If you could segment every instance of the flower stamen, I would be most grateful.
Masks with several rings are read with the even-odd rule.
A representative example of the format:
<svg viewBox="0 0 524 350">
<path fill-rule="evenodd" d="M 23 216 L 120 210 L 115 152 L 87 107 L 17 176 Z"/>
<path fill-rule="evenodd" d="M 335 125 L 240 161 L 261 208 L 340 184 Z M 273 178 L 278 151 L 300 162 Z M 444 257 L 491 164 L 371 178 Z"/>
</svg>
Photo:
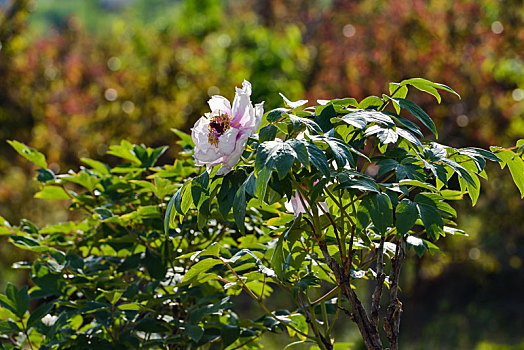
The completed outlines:
<svg viewBox="0 0 524 350">
<path fill-rule="evenodd" d="M 231 126 L 231 117 L 227 114 L 221 114 L 214 116 L 209 125 L 209 131 L 208 142 L 218 148 L 219 137 L 223 135 Z"/>
</svg>

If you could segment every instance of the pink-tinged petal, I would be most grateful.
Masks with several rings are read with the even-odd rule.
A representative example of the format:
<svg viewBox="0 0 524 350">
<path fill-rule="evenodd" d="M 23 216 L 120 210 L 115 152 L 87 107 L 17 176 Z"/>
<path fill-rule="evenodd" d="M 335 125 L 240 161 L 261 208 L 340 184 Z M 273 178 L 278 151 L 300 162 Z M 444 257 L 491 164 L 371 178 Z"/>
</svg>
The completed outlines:
<svg viewBox="0 0 524 350">
<path fill-rule="evenodd" d="M 224 155 L 228 155 L 232 153 L 235 148 L 236 140 L 239 130 L 235 128 L 229 128 L 223 135 L 219 137 L 218 142 L 218 149 L 220 153 Z"/>
<path fill-rule="evenodd" d="M 306 214 L 306 208 L 310 208 L 308 204 L 304 199 L 304 204 L 300 197 L 299 191 L 296 191 L 292 198 L 287 202 L 285 204 L 285 208 L 289 211 L 294 213 L 295 219 L 300 214 Z M 327 202 L 319 202 L 318 205 L 320 209 L 320 215 L 328 213 L 329 209 Z M 305 208 L 304 206 L 305 203 Z"/>
<path fill-rule="evenodd" d="M 216 175 L 225 175 L 231 171 L 232 169 L 232 168 L 226 165 L 224 165 L 217 171 Z"/>
<path fill-rule="evenodd" d="M 295 202 L 295 197 L 292 197 L 292 199 L 288 201 L 286 201 L 284 205 L 287 211 L 294 213 L 295 211 L 295 205 L 293 205 L 293 202 Z"/>
<path fill-rule="evenodd" d="M 235 149 L 231 152 L 225 161 L 225 165 L 230 167 L 231 168 L 237 164 L 243 152 L 244 152 L 245 146 L 250 135 L 248 134 L 241 134 L 238 138 L 235 145 Z"/>
<path fill-rule="evenodd" d="M 244 80 L 242 89 L 236 88 L 236 92 L 235 97 L 233 102 L 232 113 L 232 123 L 235 123 L 240 128 L 253 128 L 255 124 L 254 115 L 254 110 L 250 99 L 251 93 L 251 85 L 248 81 Z"/>
<path fill-rule="evenodd" d="M 318 204 L 321 210 L 320 209 L 321 213 L 321 214 L 325 214 L 329 212 L 329 208 L 326 201 L 323 202 L 319 202 Z"/>
<path fill-rule="evenodd" d="M 214 147 L 209 147 L 211 148 L 200 149 L 196 150 L 194 154 L 195 161 L 196 165 L 211 164 L 215 165 L 220 164 L 223 159 L 222 155 L 218 153 L 217 149 Z"/>
<path fill-rule="evenodd" d="M 211 98 L 208 102 L 209 105 L 212 112 L 212 113 L 217 114 L 225 114 L 230 115 L 232 114 L 232 110 L 230 102 L 225 97 L 217 95 L 215 95 L 211 97 Z"/>
<path fill-rule="evenodd" d="M 207 143 L 208 139 L 209 131 L 209 119 L 205 117 L 201 117 L 195 124 L 193 128 L 191 130 L 191 134 L 193 142 L 197 148 L 205 142 Z"/>
<path fill-rule="evenodd" d="M 255 111 L 250 101 L 248 99 L 245 104 L 241 102 L 239 109 L 235 111 L 232 120 L 231 119 L 232 124 L 242 130 L 252 130 L 256 124 Z"/>
<path fill-rule="evenodd" d="M 254 110 L 255 108 L 255 125 L 253 129 L 253 133 L 257 131 L 260 126 L 264 112 L 264 107 L 263 109 L 264 102 L 262 102 L 257 104 L 256 104 Z"/>
</svg>

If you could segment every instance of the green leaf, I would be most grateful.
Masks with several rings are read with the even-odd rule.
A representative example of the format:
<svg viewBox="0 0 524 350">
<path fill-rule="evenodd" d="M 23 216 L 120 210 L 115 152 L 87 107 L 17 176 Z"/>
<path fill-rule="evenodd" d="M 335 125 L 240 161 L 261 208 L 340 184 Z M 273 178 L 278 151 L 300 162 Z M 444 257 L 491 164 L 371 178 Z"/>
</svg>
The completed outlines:
<svg viewBox="0 0 524 350">
<path fill-rule="evenodd" d="M 30 147 L 26 146 L 26 145 L 15 140 L 8 140 L 7 142 L 21 155 L 28 160 L 41 168 L 47 168 L 47 163 L 44 155 L 36 150 Z"/>
<path fill-rule="evenodd" d="M 310 169 L 310 164 L 308 152 L 307 148 L 305 143 L 300 140 L 292 139 L 284 141 L 287 143 L 292 147 L 296 154 L 297 160 L 308 169 Z"/>
<path fill-rule="evenodd" d="M 255 170 L 258 172 L 265 168 L 271 170 L 276 169 L 278 175 L 280 179 L 283 179 L 289 172 L 297 155 L 296 153 L 290 144 L 279 140 L 267 141 L 259 145 L 255 162 Z"/>
<path fill-rule="evenodd" d="M 174 205 L 177 212 L 182 215 L 186 214 L 192 202 L 192 193 L 190 189 L 192 181 L 188 179 L 184 184 L 175 194 L 175 198 Z"/>
<path fill-rule="evenodd" d="M 334 123 L 340 121 L 341 121 L 349 125 L 351 125 L 361 130 L 365 128 L 367 124 L 367 121 L 365 117 L 364 117 L 360 114 L 356 112 L 354 113 L 349 113 L 341 117 L 337 118 L 332 118 L 331 122 Z"/>
<path fill-rule="evenodd" d="M 22 331 L 17 324 L 11 321 L 0 321 L 0 334 L 6 334 L 17 333 L 22 332 Z M 1 346 L 1 342 L 0 345 Z"/>
<path fill-rule="evenodd" d="M 162 333 L 169 332 L 169 328 L 166 327 L 164 322 L 158 320 L 151 317 L 146 317 L 137 321 L 134 326 L 134 330 L 149 333 Z"/>
<path fill-rule="evenodd" d="M 184 132 L 180 130 L 173 128 L 170 130 L 177 135 L 181 140 L 176 143 L 182 144 L 180 145 L 183 146 L 189 146 L 194 147 L 194 144 L 191 135 L 187 134 Z"/>
<path fill-rule="evenodd" d="M 472 206 L 475 206 L 479 197 L 481 184 L 480 183 L 479 177 L 475 174 L 474 173 L 470 173 L 470 175 L 472 179 L 474 184 L 471 184 L 460 177 L 459 182 L 461 189 L 467 189 L 468 194 L 472 202 Z"/>
<path fill-rule="evenodd" d="M 326 176 L 330 176 L 330 170 L 328 162 L 326 157 L 323 151 L 318 148 L 315 144 L 311 142 L 307 142 L 306 145 L 309 156 L 311 162 L 322 174 Z"/>
<path fill-rule="evenodd" d="M 440 104 L 440 96 L 437 91 L 438 98 L 434 93 L 433 89 L 436 93 L 436 89 L 443 90 L 454 94 L 460 98 L 459 94 L 449 87 L 443 84 L 437 83 L 421 78 L 410 78 L 412 79 L 403 80 L 400 84 L 403 86 L 409 84 L 422 91 L 428 92 L 436 97 Z"/>
<path fill-rule="evenodd" d="M 408 93 L 408 89 L 407 86 L 402 86 L 401 84 L 397 83 L 390 83 L 389 86 L 389 93 L 392 95 L 389 97 L 397 97 L 404 98 L 406 97 Z"/>
<path fill-rule="evenodd" d="M 473 177 L 476 176 L 474 172 L 470 171 L 469 171 L 459 164 L 454 161 L 450 159 L 444 158 L 440 160 L 445 164 L 452 168 L 458 174 L 460 178 L 464 179 L 469 185 L 473 186 L 477 186 L 477 184 Z"/>
<path fill-rule="evenodd" d="M 401 107 L 407 109 L 425 126 L 438 138 L 438 133 L 436 127 L 434 123 L 427 113 L 423 110 L 417 105 L 411 101 L 406 99 L 398 98 L 393 99 L 398 102 Z"/>
<path fill-rule="evenodd" d="M 36 170 L 38 171 L 37 180 L 40 182 L 44 183 L 48 181 L 52 181 L 56 179 L 55 175 L 53 171 L 49 169 L 40 168 L 40 169 Z"/>
<path fill-rule="evenodd" d="M 202 337 L 204 333 L 204 329 L 202 327 L 190 324 L 186 324 L 185 327 L 184 334 L 187 334 L 193 341 L 198 342 Z"/>
<path fill-rule="evenodd" d="M 16 306 L 15 301 L 10 299 L 8 296 L 0 294 L 0 305 L 8 309 L 14 313 L 16 312 Z"/>
<path fill-rule="evenodd" d="M 191 266 L 191 268 L 187 271 L 182 280 L 182 282 L 187 282 L 201 274 L 206 272 L 213 267 L 222 263 L 220 260 L 209 258 L 202 260 Z"/>
<path fill-rule="evenodd" d="M 444 224 L 441 215 L 438 210 L 435 202 L 430 198 L 422 194 L 417 194 L 414 199 L 417 204 L 417 208 L 419 212 L 420 217 L 423 223 L 426 230 L 427 235 L 434 240 L 437 240 L 440 234 L 443 233 L 443 228 Z"/>
<path fill-rule="evenodd" d="M 438 190 L 433 186 L 427 183 L 420 181 L 416 180 L 406 179 L 407 180 L 402 180 L 398 182 L 399 186 L 413 186 L 422 188 L 427 189 L 433 192 L 438 192 Z"/>
<path fill-rule="evenodd" d="M 505 166 L 507 164 L 513 179 L 521 194 L 521 198 L 524 198 L 524 161 L 513 152 L 509 150 L 506 150 L 501 152 L 497 152 L 497 156 L 502 160 L 501 166 L 502 170 Z M 501 149 L 496 147 L 491 147 L 491 149 L 493 152 Z"/>
<path fill-rule="evenodd" d="M 318 134 L 322 134 L 323 132 L 319 125 L 314 121 L 307 118 L 298 117 L 291 114 L 288 114 L 289 118 L 292 123 L 295 130 L 299 129 L 301 125 L 305 125 L 309 130 L 313 131 Z"/>
<path fill-rule="evenodd" d="M 394 121 L 391 117 L 384 113 L 373 110 L 360 110 L 362 111 L 357 111 L 350 114 L 355 118 L 356 117 L 364 118 L 367 122 L 368 123 L 376 123 L 385 126 L 391 127 L 395 125 Z"/>
<path fill-rule="evenodd" d="M 172 210 L 174 203 L 176 199 L 176 194 L 172 196 L 172 197 L 168 203 L 166 210 L 166 213 L 164 219 L 164 233 L 167 235 L 169 231 L 170 223 L 171 222 Z"/>
<path fill-rule="evenodd" d="M 274 124 L 270 124 L 260 129 L 259 136 L 259 142 L 262 143 L 266 141 L 273 141 L 275 138 L 277 134 L 278 129 Z"/>
<path fill-rule="evenodd" d="M 259 172 L 256 177 L 256 188 L 255 192 L 258 199 L 259 198 L 261 202 L 264 199 L 267 188 L 267 185 L 271 177 L 272 171 L 272 170 L 268 168 L 264 168 Z M 244 191 L 248 188 L 244 186 L 243 185 Z M 245 202 L 245 197 L 244 200 Z"/>
<path fill-rule="evenodd" d="M 331 103 L 323 107 L 319 115 L 316 115 L 314 120 L 318 125 L 324 133 L 327 132 L 333 128 L 333 124 L 331 122 L 331 118 L 337 117 L 337 113 L 334 108 L 333 103 L 332 105 Z"/>
<path fill-rule="evenodd" d="M 376 96 L 369 96 L 365 98 L 360 102 L 358 107 L 362 109 L 375 108 L 379 108 L 384 103 L 382 99 L 380 97 Z"/>
<path fill-rule="evenodd" d="M 418 212 L 416 204 L 406 198 L 399 202 L 396 208 L 396 223 L 397 233 L 400 235 L 404 235 L 413 227 L 415 223 L 418 218 Z"/>
<path fill-rule="evenodd" d="M 93 175 L 89 174 L 85 171 L 82 171 L 76 174 L 72 173 L 69 174 L 61 177 L 63 180 L 75 183 L 85 188 L 89 191 L 93 191 L 99 182 L 99 178 Z"/>
<path fill-rule="evenodd" d="M 407 242 L 408 248 L 413 247 L 418 256 L 421 257 L 423 256 L 426 250 L 428 250 L 428 246 L 426 241 L 418 237 L 410 235 L 409 234 L 407 238 Z"/>
<path fill-rule="evenodd" d="M 239 337 L 240 335 L 240 329 L 238 326 L 234 325 L 227 325 L 223 324 L 220 332 L 222 339 L 222 345 L 224 349 L 235 342 Z"/>
<path fill-rule="evenodd" d="M 388 195 L 384 193 L 378 193 L 364 197 L 361 204 L 366 208 L 376 229 L 382 234 L 386 234 L 388 227 L 393 225 L 393 213 L 392 204 L 390 199 Z"/>
<path fill-rule="evenodd" d="M 28 309 L 29 305 L 30 298 L 28 294 L 28 286 L 25 286 L 18 291 L 14 285 L 8 282 L 6 289 L 6 294 L 7 298 L 11 301 L 10 305 L 14 306 L 14 312 L 18 317 L 22 318 Z"/>
<path fill-rule="evenodd" d="M 283 116 L 284 113 L 288 111 L 288 109 L 282 108 L 278 108 L 267 112 L 266 116 L 266 120 L 270 123 L 274 123 L 279 121 Z"/>
<path fill-rule="evenodd" d="M 130 161 L 133 163 L 137 164 L 141 164 L 140 160 L 137 156 L 135 152 L 132 144 L 125 140 L 122 140 L 120 144 L 121 145 L 112 145 L 107 153 Z"/>
<path fill-rule="evenodd" d="M 223 218 L 226 219 L 233 205 L 234 200 L 238 190 L 242 184 L 246 179 L 246 175 L 244 169 L 238 169 L 230 172 L 224 176 L 217 198 L 219 211 Z"/>
<path fill-rule="evenodd" d="M 94 170 L 101 174 L 105 175 L 109 175 L 110 173 L 109 169 L 107 165 L 99 161 L 94 160 L 89 158 L 81 158 L 81 161 L 89 166 Z"/>
<path fill-rule="evenodd" d="M 165 276 L 167 272 L 167 267 L 165 262 L 162 256 L 158 255 L 158 253 L 154 252 L 147 248 L 145 256 L 145 259 L 143 259 L 143 263 L 147 271 L 151 277 L 155 279 L 162 280 Z"/>
<path fill-rule="evenodd" d="M 468 148 L 463 148 L 459 149 L 459 152 L 462 153 L 466 152 L 467 155 L 475 154 L 491 161 L 498 162 L 502 162 L 502 158 L 501 160 L 496 154 L 486 150 L 480 148 L 470 147 L 466 147 Z"/>
<path fill-rule="evenodd" d="M 302 278 L 301 278 L 297 285 L 302 291 L 306 291 L 309 287 L 316 287 L 320 286 L 319 282 L 321 280 L 314 275 L 315 274 L 309 273 Z"/>
<path fill-rule="evenodd" d="M 45 303 L 41 305 L 38 308 L 32 312 L 28 320 L 27 321 L 27 328 L 30 328 L 37 324 L 40 320 L 50 312 L 53 307 L 53 303 Z"/>
<path fill-rule="evenodd" d="M 297 108 L 302 106 L 308 102 L 308 100 L 305 100 L 291 101 L 285 96 L 281 93 L 278 94 L 283 98 L 283 99 L 286 105 L 293 109 Z"/>
<path fill-rule="evenodd" d="M 283 243 L 286 235 L 291 229 L 290 227 L 285 233 L 281 234 L 277 241 L 273 254 L 270 261 L 271 267 L 275 272 L 279 280 L 285 281 L 284 276 L 284 261 L 285 263 L 283 248 Z"/>
<path fill-rule="evenodd" d="M 367 129 L 364 136 L 368 136 L 375 135 L 382 144 L 384 144 L 395 143 L 398 139 L 398 135 L 396 131 L 390 128 L 385 128 L 381 126 L 377 125 L 373 125 Z"/>
<path fill-rule="evenodd" d="M 40 192 L 36 193 L 34 197 L 36 198 L 43 199 L 70 199 L 70 197 L 67 193 L 62 187 L 56 186 L 45 186 Z"/>
<path fill-rule="evenodd" d="M 321 139 L 326 142 L 330 148 L 332 152 L 334 158 L 338 166 L 338 167 L 342 168 L 346 166 L 346 164 L 350 164 L 351 166 L 355 166 L 355 162 L 351 153 L 351 149 L 349 145 L 342 141 L 338 139 L 331 137 L 326 137 Z"/>
</svg>

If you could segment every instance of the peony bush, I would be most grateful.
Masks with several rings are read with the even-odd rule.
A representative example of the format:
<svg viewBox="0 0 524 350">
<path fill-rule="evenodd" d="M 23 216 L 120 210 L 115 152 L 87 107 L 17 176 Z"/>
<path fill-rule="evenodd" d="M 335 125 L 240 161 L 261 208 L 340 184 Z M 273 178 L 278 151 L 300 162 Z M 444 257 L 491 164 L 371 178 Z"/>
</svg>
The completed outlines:
<svg viewBox="0 0 524 350">
<path fill-rule="evenodd" d="M 114 168 L 93 159 L 82 159 L 85 167 L 59 175 L 48 169 L 45 155 L 16 141 L 9 142 L 20 154 L 38 166 L 36 179 L 42 184 L 36 198 L 70 201 L 71 220 L 40 228 L 25 219 L 15 226 L 0 218 L 0 234 L 7 235 L 12 246 L 34 252 L 34 260 L 17 262 L 14 267 L 27 270 L 31 281 L 20 289 L 9 283 L 4 294 L 0 295 L 0 342 L 2 348 L 58 349 L 129 348 L 175 349 L 233 349 L 261 347 L 258 341 L 264 333 L 277 332 L 289 335 L 289 346 L 305 345 L 313 349 L 348 349 L 332 331 L 342 318 L 354 321 L 366 349 L 398 349 L 402 310 L 399 278 L 404 261 L 414 254 L 439 253 L 438 240 L 451 235 L 467 235 L 455 223 L 457 214 L 449 202 L 468 198 L 476 204 L 487 160 L 507 165 L 520 192 L 524 195 L 523 140 L 509 148 L 454 148 L 437 142 L 437 128 L 428 114 L 407 98 L 409 90 L 421 90 L 441 101 L 440 91 L 456 94 L 450 87 L 418 78 L 390 84 L 389 93 L 360 100 L 349 98 L 317 101 L 317 106 L 307 106 L 307 101 L 292 102 L 283 96 L 286 106 L 263 113 L 263 103 L 251 103 L 251 84 L 245 80 L 232 102 L 214 95 L 209 102 L 210 112 L 197 121 L 190 136 L 175 129 L 182 152 L 173 164 L 158 165 L 166 147 L 152 148 L 123 141 L 111 147 L 108 153 L 123 160 Z M 259 310 L 248 317 L 241 317 L 237 300 L 248 296 Z M 274 309 L 267 298 L 272 295 L 287 296 L 287 309 Z"/>
</svg>

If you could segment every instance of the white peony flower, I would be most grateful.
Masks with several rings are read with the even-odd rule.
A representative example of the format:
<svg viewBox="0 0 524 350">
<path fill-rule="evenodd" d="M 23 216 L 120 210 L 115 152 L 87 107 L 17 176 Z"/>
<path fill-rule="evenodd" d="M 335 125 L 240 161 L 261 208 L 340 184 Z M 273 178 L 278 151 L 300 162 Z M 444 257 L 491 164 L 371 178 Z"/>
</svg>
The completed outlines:
<svg viewBox="0 0 524 350">
<path fill-rule="evenodd" d="M 302 197 L 303 201 L 301 200 L 300 196 L 303 196 L 297 190 L 291 199 L 285 203 L 285 208 L 289 211 L 294 213 L 294 217 L 297 218 L 300 213 L 305 214 L 307 213 L 306 209 L 309 205 L 306 200 Z M 319 214 L 322 215 L 329 212 L 329 208 L 326 201 L 317 203 L 320 210 Z M 305 205 L 307 207 L 304 207 L 304 203 Z"/>
<path fill-rule="evenodd" d="M 250 99 L 251 93 L 251 84 L 244 79 L 241 89 L 236 88 L 236 94 L 232 106 L 226 98 L 215 95 L 208 101 L 211 111 L 197 121 L 192 129 L 192 138 L 195 145 L 194 159 L 197 166 L 205 165 L 209 168 L 222 164 L 222 168 L 218 170 L 217 175 L 227 174 L 238 162 L 243 152 L 248 139 L 257 130 L 260 125 L 263 114 L 263 102 L 253 106 Z"/>
<path fill-rule="evenodd" d="M 43 324 L 50 327 L 54 325 L 58 318 L 58 316 L 54 316 L 50 314 L 47 314 L 47 315 L 43 317 L 41 321 L 42 321 Z"/>
</svg>

